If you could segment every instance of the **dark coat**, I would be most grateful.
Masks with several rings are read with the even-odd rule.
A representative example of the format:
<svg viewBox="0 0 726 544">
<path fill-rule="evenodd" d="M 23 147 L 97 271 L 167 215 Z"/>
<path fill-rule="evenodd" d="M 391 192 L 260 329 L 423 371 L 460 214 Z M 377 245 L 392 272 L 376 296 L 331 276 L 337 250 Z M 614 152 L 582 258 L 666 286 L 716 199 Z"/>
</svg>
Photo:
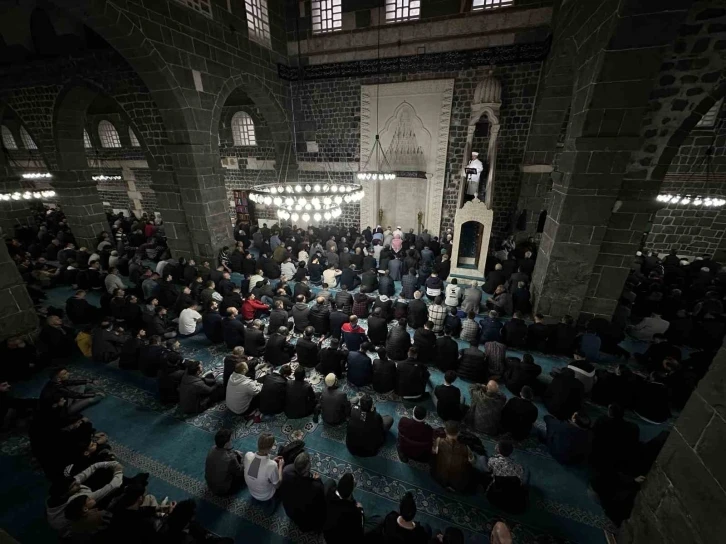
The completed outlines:
<svg viewBox="0 0 726 544">
<path fill-rule="evenodd" d="M 514 440 L 522 440 L 528 437 L 531 431 L 532 426 L 538 417 L 538 409 L 532 402 L 518 397 L 513 397 L 508 400 L 503 409 L 501 422 L 503 431 L 510 431 Z"/>
<path fill-rule="evenodd" d="M 394 280 L 389 276 L 381 276 L 378 281 L 378 291 L 380 295 L 385 295 L 390 297 L 394 295 L 395 289 Z"/>
<path fill-rule="evenodd" d="M 524 347 L 526 344 L 527 330 L 528 330 L 527 326 L 523 320 L 515 318 L 511 318 L 503 327 L 502 332 L 503 342 L 509 347 Z"/>
<path fill-rule="evenodd" d="M 359 406 L 354 406 L 351 410 L 351 414 L 348 423 L 346 438 L 346 444 L 350 453 L 356 456 L 365 457 L 371 457 L 376 455 L 383 444 L 385 440 L 385 432 L 382 418 L 380 414 L 374 410 L 370 412 L 363 412 Z"/>
<path fill-rule="evenodd" d="M 557 376 L 555 376 L 545 392 L 544 397 L 544 403 L 550 413 L 559 419 L 569 419 L 573 413 L 580 409 L 584 395 L 584 385 L 575 377 L 563 372 Z"/>
<path fill-rule="evenodd" d="M 209 311 L 203 314 L 202 321 L 203 332 L 210 342 L 215 343 L 220 343 L 224 341 L 224 337 L 223 333 L 222 324 L 223 319 L 221 315 L 218 311 Z"/>
<path fill-rule="evenodd" d="M 288 418 L 297 419 L 306 417 L 312 414 L 316 404 L 316 396 L 311 385 L 307 381 L 291 380 L 287 380 L 287 387 L 285 405 L 285 413 Z"/>
<path fill-rule="evenodd" d="M 316 302 L 311 308 L 308 318 L 310 325 L 314 327 L 316 334 L 327 334 L 330 327 L 329 315 L 330 317 L 330 306 L 327 304 L 318 305 Z"/>
<path fill-rule="evenodd" d="M 430 456 L 433 444 L 434 432 L 431 426 L 424 422 L 420 422 L 408 417 L 404 417 L 399 421 L 398 428 L 398 443 L 400 451 L 406 456 L 417 461 L 426 461 Z"/>
<path fill-rule="evenodd" d="M 460 354 L 459 365 L 457 373 L 462 378 L 474 383 L 484 383 L 488 376 L 488 369 L 486 357 L 484 353 L 476 347 L 471 347 L 461 350 Z"/>
<path fill-rule="evenodd" d="M 289 313 L 283 309 L 273 309 L 270 315 L 268 325 L 268 334 L 271 334 L 275 332 L 281 327 L 288 327 Z"/>
<path fill-rule="evenodd" d="M 347 352 L 339 349 L 324 348 L 320 350 L 319 357 L 319 363 L 316 368 L 323 376 L 323 377 L 330 373 L 335 374 L 339 379 L 342 375 L 347 365 Z"/>
<path fill-rule="evenodd" d="M 408 305 L 408 324 L 412 329 L 417 329 L 423 326 L 428 321 L 428 308 L 425 302 L 421 299 L 410 301 Z"/>
<path fill-rule="evenodd" d="M 140 338 L 134 336 L 127 339 L 121 348 L 119 362 L 119 368 L 126 369 L 138 369 L 141 349 L 144 343 Z"/>
<path fill-rule="evenodd" d="M 551 415 L 545 415 L 544 419 L 546 426 L 546 443 L 551 454 L 557 461 L 563 464 L 574 464 L 582 462 L 586 460 L 590 454 L 592 445 L 592 432 L 588 429 L 584 429 L 580 428 L 568 421 L 562 421 Z"/>
<path fill-rule="evenodd" d="M 265 344 L 265 339 L 263 331 L 253 327 L 245 330 L 245 341 L 244 343 L 245 355 L 255 357 L 261 356 L 264 354 Z"/>
<path fill-rule="evenodd" d="M 537 381 L 537 377 L 541 374 L 542 369 L 539 365 L 533 364 L 529 364 L 521 360 L 509 359 L 504 376 L 505 383 L 510 392 L 518 396 L 523 386 L 527 385 L 532 386 L 533 383 Z"/>
<path fill-rule="evenodd" d="M 297 340 L 295 348 L 299 363 L 303 366 L 307 368 L 315 367 L 318 363 L 319 351 L 320 351 L 319 344 L 310 339 L 304 337 Z"/>
<path fill-rule="evenodd" d="M 423 364 L 415 360 L 409 359 L 397 364 L 397 394 L 403 397 L 414 397 L 422 395 L 426 391 L 426 386 L 430 373 Z"/>
<path fill-rule="evenodd" d="M 295 351 L 294 346 L 288 342 L 286 337 L 274 332 L 268 339 L 265 351 L 265 360 L 275 366 L 280 366 L 289 363 Z"/>
<path fill-rule="evenodd" d="M 413 339 L 413 344 L 418 350 L 418 360 L 423 363 L 433 363 L 436 359 L 436 336 L 434 332 L 423 327 L 421 327 L 415 331 Z"/>
<path fill-rule="evenodd" d="M 370 316 L 367 323 L 368 327 L 367 334 L 370 341 L 376 345 L 381 345 L 385 344 L 388 331 L 387 320 L 383 317 Z"/>
<path fill-rule="evenodd" d="M 267 375 L 262 382 L 262 388 L 259 394 L 259 409 L 264 414 L 277 414 L 281 413 L 285 410 L 287 387 L 288 380 L 276 372 Z"/>
<path fill-rule="evenodd" d="M 352 312 L 353 301 L 353 297 L 350 292 L 341 290 L 335 295 L 335 301 L 336 309 L 350 316 Z"/>
<path fill-rule="evenodd" d="M 408 350 L 411 345 L 411 338 L 406 328 L 398 326 L 393 326 L 389 332 L 386 344 L 386 349 L 389 359 L 396 361 L 400 361 L 406 359 L 408 354 Z"/>
<path fill-rule="evenodd" d="M 184 413 L 188 414 L 201 412 L 207 408 L 211 400 L 211 396 L 217 386 L 207 382 L 202 376 L 193 376 L 185 373 L 182 378 L 179 388 L 179 409 Z"/>
<path fill-rule="evenodd" d="M 224 341 L 227 347 L 231 349 L 237 346 L 245 346 L 245 334 L 246 330 L 243 322 L 237 318 L 225 317 L 222 321 L 222 329 Z"/>
<path fill-rule="evenodd" d="M 327 508 L 323 482 L 311 475 L 304 476 L 295 471 L 294 466 L 290 465 L 284 469 L 280 492 L 286 515 L 304 532 L 320 532 L 326 520 Z"/>
<path fill-rule="evenodd" d="M 331 338 L 340 339 L 341 335 L 341 331 L 343 324 L 349 322 L 349 314 L 343 312 L 337 309 L 331 312 L 329 316 L 330 334 Z"/>
<path fill-rule="evenodd" d="M 390 359 L 383 360 L 379 358 L 374 360 L 372 364 L 373 375 L 372 378 L 372 385 L 374 390 L 379 393 L 388 393 L 392 391 L 396 388 L 396 380 L 397 374 L 396 363 Z"/>
<path fill-rule="evenodd" d="M 504 285 L 506 282 L 506 277 L 503 271 L 492 270 L 489 274 L 482 288 L 483 291 L 488 294 L 493 294 L 496 288 L 500 285 Z"/>
<path fill-rule="evenodd" d="M 459 347 L 457 342 L 449 336 L 444 336 L 436 339 L 436 354 L 435 363 L 438 369 L 445 373 L 448 370 L 457 370 L 458 366 L 459 352 Z"/>
<path fill-rule="evenodd" d="M 480 345 L 490 341 L 501 341 L 501 332 L 504 325 L 498 318 L 492 318 L 487 316 L 481 320 L 480 325 L 481 332 L 480 335 Z"/>
<path fill-rule="evenodd" d="M 358 387 L 362 387 L 370 384 L 372 380 L 372 361 L 367 355 L 359 351 L 352 351 L 348 353 L 347 362 L 348 371 L 347 372 L 347 378 L 348 382 Z"/>
<path fill-rule="evenodd" d="M 337 387 L 326 387 L 322 392 L 320 401 L 322 418 L 325 423 L 331 425 L 337 425 L 345 421 L 350 414 L 351 409 L 351 405 L 345 393 Z"/>
</svg>

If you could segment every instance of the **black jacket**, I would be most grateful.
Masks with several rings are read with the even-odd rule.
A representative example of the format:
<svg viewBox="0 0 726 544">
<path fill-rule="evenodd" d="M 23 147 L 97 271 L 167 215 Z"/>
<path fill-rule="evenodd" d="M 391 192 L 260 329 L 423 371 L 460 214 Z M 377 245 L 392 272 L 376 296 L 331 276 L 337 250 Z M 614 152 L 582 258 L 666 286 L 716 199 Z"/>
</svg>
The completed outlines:
<svg viewBox="0 0 726 544">
<path fill-rule="evenodd" d="M 435 363 L 438 369 L 445 373 L 448 370 L 457 370 L 458 366 L 459 352 L 459 347 L 457 342 L 449 336 L 444 336 L 436 339 L 436 354 Z"/>
<path fill-rule="evenodd" d="M 97 362 L 108 363 L 119 358 L 121 351 L 121 347 L 127 338 L 120 336 L 113 332 L 105 329 L 99 328 L 93 331 L 92 338 L 92 359 Z"/>
<path fill-rule="evenodd" d="M 288 342 L 286 337 L 274 332 L 270 337 L 269 337 L 265 351 L 265 361 L 269 362 L 274 366 L 279 366 L 289 363 L 295 351 L 294 346 Z"/>
<path fill-rule="evenodd" d="M 66 300 L 66 313 L 71 322 L 75 324 L 85 324 L 94 322 L 100 313 L 100 309 L 92 305 L 85 299 L 79 299 L 72 297 Z"/>
<path fill-rule="evenodd" d="M 534 323 L 529 325 L 527 333 L 527 343 L 528 349 L 539 351 L 545 351 L 547 347 L 550 328 L 546 325 L 542 323 Z"/>
<path fill-rule="evenodd" d="M 422 327 L 415 331 L 413 339 L 413 345 L 418 348 L 418 360 L 423 363 L 430 363 L 436 360 L 436 336 L 434 332 L 423 327 Z"/>
<path fill-rule="evenodd" d="M 371 312 L 374 312 L 376 308 L 380 308 L 381 310 L 382 317 L 389 321 L 392 317 L 392 309 L 393 303 L 392 299 L 382 300 L 380 296 L 374 300 L 372 307 Z"/>
<path fill-rule="evenodd" d="M 411 346 L 411 338 L 406 328 L 395 325 L 389 332 L 386 344 L 386 351 L 389 359 L 396 361 L 400 361 L 406 359 L 408 355 L 408 351 Z"/>
<path fill-rule="evenodd" d="M 496 270 L 492 270 L 489 274 L 482 288 L 483 291 L 488 294 L 493 294 L 497 286 L 506 284 L 506 277 L 503 271 Z"/>
<path fill-rule="evenodd" d="M 370 341 L 374 344 L 379 346 L 385 344 L 388 332 L 387 320 L 382 317 L 370 316 L 367 321 L 368 327 L 367 334 Z"/>
<path fill-rule="evenodd" d="M 139 338 L 134 336 L 127 339 L 124 343 L 120 351 L 119 368 L 126 369 L 138 369 L 139 365 L 140 352 L 144 342 Z"/>
<path fill-rule="evenodd" d="M 538 416 L 538 409 L 532 402 L 518 397 L 509 398 L 502 411 L 501 422 L 502 430 L 511 432 L 512 436 L 515 440 L 523 440 L 529 436 L 532 426 Z"/>
<path fill-rule="evenodd" d="M 360 287 L 362 292 L 370 292 L 374 291 L 378 288 L 379 284 L 377 272 L 365 271 L 361 276 L 361 283 Z"/>
<path fill-rule="evenodd" d="M 244 334 L 245 338 L 244 345 L 245 355 L 249 356 L 258 357 L 263 355 L 265 348 L 265 339 L 263 331 L 253 327 L 246 329 Z"/>
<path fill-rule="evenodd" d="M 381 415 L 374 410 L 367 412 L 363 412 L 357 405 L 352 408 L 346 435 L 346 445 L 351 454 L 362 457 L 371 457 L 377 455 L 378 451 L 385 441 L 385 432 Z"/>
<path fill-rule="evenodd" d="M 544 403 L 550 413 L 559 419 L 565 420 L 570 418 L 574 412 L 580 409 L 584 395 L 584 386 L 576 377 L 565 374 L 561 374 L 554 377 L 552 381 L 549 385 L 544 395 Z"/>
<path fill-rule="evenodd" d="M 245 328 L 244 323 L 237 318 L 225 317 L 222 322 L 223 339 L 227 347 L 231 349 L 237 346 L 245 346 Z"/>
<path fill-rule="evenodd" d="M 156 377 L 162 362 L 162 357 L 165 348 L 161 345 L 149 345 L 141 347 L 139 354 L 138 369 L 145 375 L 149 377 Z"/>
<path fill-rule="evenodd" d="M 374 390 L 379 393 L 388 393 L 392 391 L 396 388 L 396 380 L 397 374 L 396 363 L 389 359 L 383 360 L 379 358 L 374 360 L 372 364 L 372 369 L 373 373 L 372 380 L 372 385 Z"/>
<path fill-rule="evenodd" d="M 311 475 L 304 476 L 295 471 L 294 465 L 290 465 L 284 469 L 280 491 L 286 515 L 304 532 L 312 531 L 317 532 L 321 531 L 326 520 L 326 502 L 323 482 Z"/>
<path fill-rule="evenodd" d="M 457 373 L 462 378 L 474 383 L 485 383 L 488 376 L 488 369 L 486 357 L 484 353 L 476 347 L 470 347 L 462 350 Z"/>
<path fill-rule="evenodd" d="M 412 329 L 417 329 L 423 326 L 428 320 L 428 308 L 425 302 L 421 299 L 410 301 L 408 305 L 408 324 Z"/>
<path fill-rule="evenodd" d="M 295 350 L 298 357 L 298 362 L 306 368 L 310 368 L 315 367 L 318 363 L 318 358 L 320 349 L 317 343 L 310 339 L 304 337 L 297 340 L 295 346 Z"/>
<path fill-rule="evenodd" d="M 348 315 L 348 316 L 352 313 L 353 298 L 350 292 L 341 290 L 335 295 L 335 301 L 336 309 Z"/>
<path fill-rule="evenodd" d="M 330 327 L 329 315 L 330 317 L 330 306 L 326 304 L 319 305 L 316 303 L 310 308 L 310 312 L 308 316 L 309 324 L 314 327 L 316 334 L 327 334 Z"/>
<path fill-rule="evenodd" d="M 459 388 L 453 385 L 449 386 L 442 384 L 437 386 L 434 391 L 436 402 L 437 413 L 444 422 L 451 420 L 460 421 L 463 415 L 461 408 L 461 392 Z"/>
<path fill-rule="evenodd" d="M 336 492 L 336 487 L 334 483 L 327 494 L 327 515 L 323 532 L 326 543 L 333 543 L 360 544 L 364 541 L 364 535 L 363 524 L 364 518 L 362 509 L 358 508 L 355 499 L 351 498 L 345 499 L 340 498 Z"/>
<path fill-rule="evenodd" d="M 268 334 L 271 334 L 277 331 L 281 327 L 283 326 L 288 327 L 288 322 L 289 316 L 288 312 L 283 309 L 276 309 L 278 308 L 272 310 L 269 318 L 268 327 Z"/>
<path fill-rule="evenodd" d="M 210 342 L 215 343 L 220 343 L 224 341 L 224 337 L 222 327 L 223 318 L 218 311 L 209 311 L 203 314 L 202 321 L 203 332 Z"/>
<path fill-rule="evenodd" d="M 316 368 L 324 377 L 330 373 L 334 373 L 339 379 L 342 375 L 347 365 L 347 352 L 339 349 L 324 348 L 320 350 L 319 357 L 319 363 Z"/>
<path fill-rule="evenodd" d="M 430 373 L 421 362 L 412 359 L 408 359 L 397 364 L 397 394 L 403 397 L 413 397 L 422 395 L 426 391 L 426 386 Z"/>
<path fill-rule="evenodd" d="M 378 281 L 378 291 L 380 295 L 385 295 L 390 297 L 394 295 L 395 289 L 394 280 L 389 277 L 391 276 L 382 276 Z"/>
<path fill-rule="evenodd" d="M 285 410 L 287 387 L 288 380 L 276 372 L 267 375 L 262 382 L 262 388 L 259 394 L 259 409 L 264 414 L 277 414 L 281 413 Z"/>
<path fill-rule="evenodd" d="M 526 343 L 527 331 L 528 329 L 526 324 L 522 319 L 513 318 L 504 325 L 502 332 L 502 337 L 505 344 L 509 347 L 524 347 Z"/>
<path fill-rule="evenodd" d="M 288 380 L 286 385 L 287 387 L 285 405 L 285 413 L 288 418 L 296 419 L 306 417 L 312 414 L 314 408 L 316 403 L 316 396 L 310 384 L 306 381 Z"/>
<path fill-rule="evenodd" d="M 341 329 L 343 324 L 349 322 L 349 315 L 337 309 L 331 312 L 329 316 L 329 320 L 330 334 L 331 338 L 341 339 Z"/>
<path fill-rule="evenodd" d="M 510 359 L 507 365 L 504 376 L 505 383 L 510 392 L 518 396 L 523 386 L 533 384 L 541 373 L 542 369 L 539 365 L 526 363 L 520 360 Z"/>
<path fill-rule="evenodd" d="M 576 339 L 578 334 L 577 329 L 573 326 L 568 325 L 564 323 L 558 323 L 551 327 L 551 331 L 548 340 L 548 348 L 552 353 L 572 356 Z"/>
</svg>

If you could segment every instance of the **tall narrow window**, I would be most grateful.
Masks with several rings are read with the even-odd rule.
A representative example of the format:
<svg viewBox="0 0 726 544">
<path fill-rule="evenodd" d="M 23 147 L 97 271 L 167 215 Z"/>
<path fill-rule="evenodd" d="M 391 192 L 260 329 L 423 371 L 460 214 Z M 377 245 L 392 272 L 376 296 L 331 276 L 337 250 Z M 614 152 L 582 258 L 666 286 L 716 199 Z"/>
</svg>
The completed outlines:
<svg viewBox="0 0 726 544">
<path fill-rule="evenodd" d="M 89 149 L 93 147 L 93 145 L 90 137 L 86 129 L 84 129 L 83 132 L 84 147 L 85 149 Z"/>
<path fill-rule="evenodd" d="M 416 20 L 420 19 L 420 0 L 386 0 L 385 8 L 386 10 L 386 22 L 392 23 Z"/>
<path fill-rule="evenodd" d="M 104 120 L 98 124 L 98 133 L 102 148 L 118 148 L 122 147 L 118 133 L 113 124 L 108 121 Z"/>
<path fill-rule="evenodd" d="M 141 147 L 141 145 L 138 139 L 133 130 L 133 129 L 129 128 L 129 137 L 131 144 L 132 147 Z"/>
<path fill-rule="evenodd" d="M 493 9 L 503 7 L 514 6 L 514 0 L 473 0 L 472 11 L 475 11 L 487 9 Z"/>
<path fill-rule="evenodd" d="M 704 128 L 713 127 L 715 124 L 720 110 L 723 102 L 723 98 L 714 104 L 703 116 L 696 125 L 696 127 Z"/>
<path fill-rule="evenodd" d="M 25 148 L 29 150 L 37 150 L 38 148 L 36 144 L 30 135 L 27 131 L 24 126 L 20 126 L 20 133 L 21 139 Z"/>
<path fill-rule="evenodd" d="M 241 111 L 234 114 L 231 121 L 232 134 L 235 147 L 236 146 L 256 146 L 256 141 L 255 130 L 254 123 L 250 115 L 243 111 Z"/>
<path fill-rule="evenodd" d="M 212 19 L 211 0 L 176 0 L 177 2 L 182 4 Z"/>
<path fill-rule="evenodd" d="M 246 11 L 247 15 L 248 29 L 249 38 L 267 47 L 271 46 L 269 22 L 267 0 L 245 0 Z"/>
<path fill-rule="evenodd" d="M 4 147 L 9 150 L 17 150 L 18 148 L 17 144 L 14 137 L 12 133 L 8 127 L 3 124 L 0 128 L 2 138 L 2 142 Z"/>
<path fill-rule="evenodd" d="M 312 25 L 313 33 L 325 33 L 342 29 L 342 19 L 341 0 L 313 0 L 311 13 L 312 17 Z"/>
</svg>

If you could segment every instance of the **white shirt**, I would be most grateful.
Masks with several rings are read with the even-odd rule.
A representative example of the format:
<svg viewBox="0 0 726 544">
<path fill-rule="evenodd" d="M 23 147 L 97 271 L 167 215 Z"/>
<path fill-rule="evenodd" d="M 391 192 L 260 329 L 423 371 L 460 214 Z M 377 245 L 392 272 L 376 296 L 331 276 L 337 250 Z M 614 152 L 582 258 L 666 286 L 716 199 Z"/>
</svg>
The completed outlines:
<svg viewBox="0 0 726 544">
<path fill-rule="evenodd" d="M 303 261 L 304 261 L 306 264 L 309 259 L 309 255 L 305 250 L 301 250 L 298 254 L 298 262 Z"/>
<path fill-rule="evenodd" d="M 197 320 L 201 319 L 201 315 L 196 311 L 190 308 L 185 308 L 187 309 L 182 310 L 179 316 L 179 334 L 187 335 L 195 333 L 196 328 L 196 324 Z"/>
<path fill-rule="evenodd" d="M 268 457 L 259 456 L 257 453 L 249 452 L 244 455 L 244 471 L 245 481 L 251 495 L 256 499 L 260 501 L 266 501 L 270 499 L 274 496 L 279 480 L 278 464 Z"/>
<path fill-rule="evenodd" d="M 291 262 L 284 262 L 281 266 L 281 274 L 286 276 L 288 279 L 292 279 L 295 274 L 297 270 L 296 264 Z"/>
</svg>

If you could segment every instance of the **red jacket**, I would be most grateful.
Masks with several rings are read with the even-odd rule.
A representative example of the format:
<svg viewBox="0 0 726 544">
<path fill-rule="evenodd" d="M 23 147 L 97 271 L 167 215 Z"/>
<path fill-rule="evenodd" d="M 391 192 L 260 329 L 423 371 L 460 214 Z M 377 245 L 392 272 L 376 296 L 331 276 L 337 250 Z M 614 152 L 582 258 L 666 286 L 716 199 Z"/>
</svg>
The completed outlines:
<svg viewBox="0 0 726 544">
<path fill-rule="evenodd" d="M 256 310 L 268 310 L 269 306 L 255 299 L 251 299 L 247 298 L 243 303 L 241 309 L 241 314 L 244 320 L 251 320 L 255 318 L 255 314 Z"/>
</svg>

